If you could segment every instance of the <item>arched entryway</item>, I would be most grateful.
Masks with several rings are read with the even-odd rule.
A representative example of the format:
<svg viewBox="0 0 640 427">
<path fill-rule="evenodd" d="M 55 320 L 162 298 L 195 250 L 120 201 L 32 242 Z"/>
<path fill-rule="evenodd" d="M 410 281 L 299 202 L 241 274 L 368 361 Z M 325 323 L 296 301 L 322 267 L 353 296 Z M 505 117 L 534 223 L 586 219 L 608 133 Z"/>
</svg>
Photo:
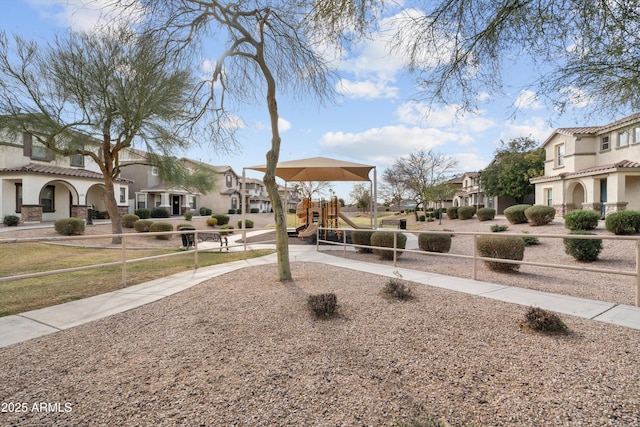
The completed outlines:
<svg viewBox="0 0 640 427">
<path fill-rule="evenodd" d="M 573 206 L 574 209 L 582 209 L 583 205 L 586 201 L 585 196 L 585 188 L 583 184 L 579 181 L 575 181 L 570 183 L 566 193 L 567 197 L 566 204 Z"/>
</svg>

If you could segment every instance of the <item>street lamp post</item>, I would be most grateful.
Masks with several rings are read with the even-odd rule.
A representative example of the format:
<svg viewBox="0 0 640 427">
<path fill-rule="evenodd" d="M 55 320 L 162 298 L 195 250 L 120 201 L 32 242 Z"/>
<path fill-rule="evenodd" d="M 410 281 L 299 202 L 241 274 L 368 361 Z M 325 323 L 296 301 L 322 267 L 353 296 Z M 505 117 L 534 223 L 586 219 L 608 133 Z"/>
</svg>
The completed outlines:
<svg viewBox="0 0 640 427">
<path fill-rule="evenodd" d="M 87 207 L 87 218 L 86 225 L 94 225 L 92 220 L 93 218 L 93 205 L 89 204 Z"/>
</svg>

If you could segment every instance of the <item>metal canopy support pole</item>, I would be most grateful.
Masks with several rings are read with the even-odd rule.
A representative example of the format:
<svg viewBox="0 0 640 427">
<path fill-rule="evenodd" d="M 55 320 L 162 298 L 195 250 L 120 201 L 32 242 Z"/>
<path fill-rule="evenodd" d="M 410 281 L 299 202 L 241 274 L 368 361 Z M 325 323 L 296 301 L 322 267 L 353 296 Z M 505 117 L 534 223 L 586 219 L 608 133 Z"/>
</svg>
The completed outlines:
<svg viewBox="0 0 640 427">
<path fill-rule="evenodd" d="M 374 172 L 373 177 L 373 192 L 374 214 L 374 227 L 372 227 L 376 229 L 378 228 L 377 207 L 377 169 L 374 165 L 373 172 Z"/>
</svg>

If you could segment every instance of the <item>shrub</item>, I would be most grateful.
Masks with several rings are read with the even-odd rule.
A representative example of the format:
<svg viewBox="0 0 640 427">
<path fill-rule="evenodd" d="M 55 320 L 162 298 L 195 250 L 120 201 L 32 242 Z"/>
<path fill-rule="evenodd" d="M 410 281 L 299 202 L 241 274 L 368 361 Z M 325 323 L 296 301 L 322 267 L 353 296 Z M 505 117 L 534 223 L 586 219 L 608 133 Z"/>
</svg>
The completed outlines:
<svg viewBox="0 0 640 427">
<path fill-rule="evenodd" d="M 425 215 L 420 215 L 419 217 L 419 221 L 421 222 L 425 222 L 427 218 L 427 216 Z M 432 218 L 430 215 L 429 218 Z"/>
<path fill-rule="evenodd" d="M 291 214 L 296 214 L 296 209 L 294 208 L 290 208 L 288 212 Z"/>
<path fill-rule="evenodd" d="M 253 221 L 249 219 L 245 219 L 245 227 L 246 229 L 250 229 L 254 227 L 254 223 Z M 238 220 L 237 224 L 238 226 L 238 228 L 242 228 L 242 220 Z"/>
<path fill-rule="evenodd" d="M 525 246 L 522 238 L 513 236 L 499 236 L 483 235 L 477 237 L 477 249 L 481 257 L 487 257 L 514 260 L 523 260 Z M 500 272 L 516 271 L 520 268 L 519 264 L 503 263 L 492 261 L 484 261 L 486 266 L 493 271 L 502 271 Z"/>
<path fill-rule="evenodd" d="M 575 259 L 579 261 L 591 262 L 596 261 L 603 248 L 602 241 L 601 239 L 574 239 L 566 238 L 563 239 L 565 252 L 570 255 Z M 595 235 L 595 233 L 582 230 L 575 230 L 570 232 L 571 235 Z"/>
<path fill-rule="evenodd" d="M 407 300 L 413 298 L 412 290 L 404 281 L 392 278 L 388 280 L 383 289 L 382 293 L 387 299 L 394 300 Z"/>
<path fill-rule="evenodd" d="M 552 222 L 555 217 L 556 212 L 554 208 L 550 206 L 540 205 L 535 205 L 525 209 L 524 213 L 529 222 L 531 226 L 537 226 L 546 225 Z"/>
<path fill-rule="evenodd" d="M 318 317 L 323 316 L 329 316 L 336 312 L 337 306 L 337 297 L 335 293 L 325 293 L 323 294 L 310 295 L 307 299 L 307 305 Z"/>
<path fill-rule="evenodd" d="M 224 236 L 233 234 L 234 230 L 233 232 L 234 227 L 228 224 L 225 224 L 220 227 L 220 234 Z"/>
<path fill-rule="evenodd" d="M 524 320 L 520 326 L 530 329 L 534 331 L 552 333 L 563 333 L 567 331 L 567 327 L 557 314 L 550 312 L 538 307 L 529 307 L 525 313 Z"/>
<path fill-rule="evenodd" d="M 459 220 L 465 220 L 470 219 L 474 216 L 476 212 L 476 208 L 473 206 L 463 206 L 458 208 L 458 212 L 457 212 Z"/>
<path fill-rule="evenodd" d="M 134 214 L 138 216 L 141 219 L 149 219 L 151 215 L 151 211 L 150 210 L 145 208 L 141 208 L 134 211 Z"/>
<path fill-rule="evenodd" d="M 357 230 L 351 231 L 351 239 L 353 244 L 360 245 L 371 246 L 371 236 L 373 233 L 373 231 Z M 367 247 L 357 247 L 357 251 L 361 253 L 372 253 L 372 249 Z"/>
<path fill-rule="evenodd" d="M 600 218 L 600 212 L 589 210 L 578 209 L 568 212 L 564 217 L 564 224 L 566 229 L 573 230 L 589 230 L 594 229 L 598 226 Z"/>
<path fill-rule="evenodd" d="M 444 253 L 449 252 L 451 245 L 452 240 L 450 235 L 448 234 L 424 233 L 426 234 L 420 234 L 418 240 L 419 248 L 425 251 L 434 252 Z"/>
<path fill-rule="evenodd" d="M 527 223 L 528 220 L 524 212 L 532 205 L 524 204 L 520 204 L 518 205 L 514 205 L 509 207 L 504 210 L 504 214 L 507 220 L 512 224 L 516 224 Z"/>
<path fill-rule="evenodd" d="M 121 224 L 123 228 L 134 228 L 134 223 L 140 219 L 137 215 L 133 214 L 126 214 L 121 217 Z"/>
<path fill-rule="evenodd" d="M 168 210 L 164 208 L 158 207 L 151 210 L 151 218 L 169 218 L 170 214 Z"/>
<path fill-rule="evenodd" d="M 14 215 L 5 215 L 3 219 L 3 222 L 5 226 L 16 226 L 20 223 L 20 218 L 18 216 Z"/>
<path fill-rule="evenodd" d="M 394 244 L 394 233 L 387 231 L 376 231 L 371 236 L 371 246 L 388 247 L 393 248 Z M 374 253 L 380 256 L 381 259 L 393 259 L 394 250 L 373 249 Z M 406 244 L 407 239 L 406 235 L 397 232 L 397 249 L 404 249 Z M 398 251 L 396 255 L 400 256 L 403 252 Z"/>
<path fill-rule="evenodd" d="M 449 208 L 448 208 L 446 212 L 449 219 L 457 219 L 458 217 L 458 207 L 454 206 Z"/>
<path fill-rule="evenodd" d="M 134 228 L 136 232 L 149 232 L 150 228 L 154 221 L 145 219 L 140 219 L 134 223 Z"/>
<path fill-rule="evenodd" d="M 191 221 L 193 217 L 193 213 L 190 211 L 186 211 L 184 214 L 184 216 L 185 220 L 190 221 Z"/>
<path fill-rule="evenodd" d="M 206 219 L 206 224 L 211 227 L 215 227 L 218 223 L 218 220 L 215 218 L 211 217 Z"/>
<path fill-rule="evenodd" d="M 166 222 L 154 222 L 150 225 L 149 232 L 162 232 L 173 231 L 173 224 Z M 172 235 L 170 233 L 165 235 L 156 235 L 155 238 L 161 240 L 167 240 L 171 239 Z"/>
<path fill-rule="evenodd" d="M 85 230 L 85 224 L 83 220 L 79 218 L 64 218 L 54 221 L 54 227 L 55 231 L 59 234 L 67 236 L 76 235 L 80 235 L 84 234 Z"/>
<path fill-rule="evenodd" d="M 228 215 L 222 214 L 214 214 L 213 213 L 212 218 L 215 218 L 217 220 L 217 224 L 221 226 L 229 223 L 230 218 Z"/>
<path fill-rule="evenodd" d="M 199 212 L 201 216 L 209 216 L 212 214 L 212 210 L 209 208 L 205 207 L 201 207 L 200 209 L 199 207 Z"/>
<path fill-rule="evenodd" d="M 259 208 L 251 208 L 250 211 L 250 213 L 259 213 Z"/>
<path fill-rule="evenodd" d="M 477 217 L 479 221 L 485 221 L 492 220 L 494 219 L 496 214 L 496 210 L 492 208 L 485 208 L 487 207 L 478 209 L 477 213 Z"/>
<path fill-rule="evenodd" d="M 522 238 L 526 246 L 530 246 L 539 244 L 539 239 L 536 237 L 530 237 L 526 236 Z M 529 232 L 525 231 L 521 231 L 526 234 Z"/>
<path fill-rule="evenodd" d="M 228 214 L 231 215 L 236 214 L 236 209 L 228 209 Z"/>
<path fill-rule="evenodd" d="M 195 228 L 193 224 L 185 223 L 181 223 L 176 226 L 176 230 L 182 230 L 183 228 L 188 229 L 195 229 Z"/>
<path fill-rule="evenodd" d="M 610 213 L 605 220 L 605 226 L 608 231 L 617 235 L 634 234 L 640 232 L 640 212 L 627 210 Z"/>
<path fill-rule="evenodd" d="M 490 229 L 493 232 L 502 232 L 507 230 L 509 226 L 505 225 L 501 225 L 495 224 L 491 226 Z"/>
<path fill-rule="evenodd" d="M 446 420 L 442 419 L 438 419 L 430 415 L 419 418 L 413 418 L 409 420 L 405 423 L 405 422 L 401 423 L 397 423 L 397 427 L 450 427 L 450 424 Z"/>
</svg>

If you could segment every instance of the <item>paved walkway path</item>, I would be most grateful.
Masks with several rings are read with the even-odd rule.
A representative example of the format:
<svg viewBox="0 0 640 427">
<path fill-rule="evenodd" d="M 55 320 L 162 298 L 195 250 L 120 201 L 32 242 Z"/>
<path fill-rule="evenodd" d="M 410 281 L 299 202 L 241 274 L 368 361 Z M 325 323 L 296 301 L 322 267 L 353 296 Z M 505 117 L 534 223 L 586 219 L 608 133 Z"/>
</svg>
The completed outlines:
<svg viewBox="0 0 640 427">
<path fill-rule="evenodd" d="M 241 268 L 277 263 L 276 253 L 263 257 L 217 265 L 184 272 L 97 296 L 10 316 L 0 317 L 0 348 L 76 326 L 135 308 L 158 300 L 213 278 Z M 290 261 L 295 262 L 317 262 L 338 267 L 390 277 L 401 275 L 403 279 L 418 283 L 526 306 L 537 306 L 548 310 L 640 330 L 640 308 L 636 307 L 561 295 L 420 271 L 398 268 L 387 265 L 352 260 L 327 254 L 330 247 L 324 247 L 317 253 L 315 245 L 289 245 Z M 270 247 L 274 245 L 250 245 L 249 249 Z M 408 241 L 407 249 L 413 245 Z M 241 246 L 233 249 L 243 250 Z"/>
</svg>

